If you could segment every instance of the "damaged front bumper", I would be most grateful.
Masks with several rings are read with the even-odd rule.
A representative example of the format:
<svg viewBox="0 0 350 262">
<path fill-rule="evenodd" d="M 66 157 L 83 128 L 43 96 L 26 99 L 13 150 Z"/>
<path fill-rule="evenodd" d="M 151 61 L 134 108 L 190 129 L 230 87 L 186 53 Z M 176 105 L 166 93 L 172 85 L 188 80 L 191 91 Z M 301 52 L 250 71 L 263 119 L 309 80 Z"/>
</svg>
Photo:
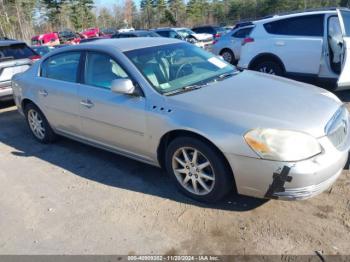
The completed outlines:
<svg viewBox="0 0 350 262">
<path fill-rule="evenodd" d="M 335 148 L 331 142 L 326 136 L 318 139 L 323 149 L 323 153 L 306 160 L 295 162 L 289 162 L 273 161 L 234 155 L 226 155 L 234 174 L 237 190 L 239 194 L 262 198 L 266 198 L 288 200 L 298 200 L 310 198 L 323 192 L 329 188 L 337 179 L 341 174 L 349 156 L 350 140 L 348 136 L 347 143 L 341 148 Z"/>
<path fill-rule="evenodd" d="M 300 188 L 285 188 L 283 192 L 274 192 L 272 196 L 265 196 L 268 198 L 273 198 L 285 200 L 301 200 L 313 197 L 323 192 L 332 186 L 333 184 L 341 174 L 342 170 L 339 171 L 339 172 L 325 181 L 320 183 L 316 185 L 312 185 Z"/>
</svg>

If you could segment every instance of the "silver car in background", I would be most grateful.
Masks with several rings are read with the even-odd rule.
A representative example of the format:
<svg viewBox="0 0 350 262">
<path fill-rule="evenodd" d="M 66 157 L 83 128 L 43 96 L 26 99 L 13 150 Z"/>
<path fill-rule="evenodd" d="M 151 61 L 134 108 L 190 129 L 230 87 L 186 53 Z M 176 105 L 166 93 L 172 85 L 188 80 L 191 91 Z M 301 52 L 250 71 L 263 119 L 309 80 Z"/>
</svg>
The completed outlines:
<svg viewBox="0 0 350 262">
<path fill-rule="evenodd" d="M 55 50 L 33 65 L 28 71 L 13 78 L 13 87 L 16 105 L 21 113 L 26 117 L 28 125 L 35 138 L 43 143 L 52 142 L 58 134 L 147 163 L 165 168 L 174 181 L 183 192 L 196 200 L 212 202 L 219 200 L 234 189 L 240 194 L 262 198 L 295 199 L 304 199 L 320 193 L 332 185 L 340 174 L 347 160 L 350 144 L 349 133 L 349 113 L 336 96 L 322 89 L 290 80 L 256 72 L 236 70 L 233 66 L 200 48 L 179 40 L 164 38 L 135 38 L 131 39 L 109 39 Z"/>
<path fill-rule="evenodd" d="M 14 40 L 0 40 L 0 101 L 9 100 L 13 100 L 11 84 L 11 80 L 14 75 L 18 73 L 23 72 L 29 68 L 34 61 L 40 58 L 34 51 L 23 42 Z"/>
<path fill-rule="evenodd" d="M 227 33 L 220 38 L 212 47 L 212 52 L 217 55 L 221 55 L 224 60 L 232 64 L 237 64 L 240 58 L 241 51 L 243 43 L 247 38 L 254 28 L 254 24 L 250 24 L 252 25 L 239 27 Z"/>
</svg>

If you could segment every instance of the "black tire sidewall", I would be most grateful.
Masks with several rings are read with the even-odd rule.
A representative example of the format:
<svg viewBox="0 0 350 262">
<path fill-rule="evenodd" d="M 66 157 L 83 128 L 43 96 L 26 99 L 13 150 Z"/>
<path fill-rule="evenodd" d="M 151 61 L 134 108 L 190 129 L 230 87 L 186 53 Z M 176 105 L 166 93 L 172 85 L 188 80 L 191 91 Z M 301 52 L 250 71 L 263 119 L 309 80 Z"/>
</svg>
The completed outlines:
<svg viewBox="0 0 350 262">
<path fill-rule="evenodd" d="M 30 103 L 26 105 L 24 111 L 27 124 L 34 138 L 38 141 L 45 144 L 53 142 L 56 138 L 56 136 L 54 132 L 48 122 L 46 118 L 42 112 L 38 107 L 31 103 Z M 35 110 L 39 115 L 43 122 L 43 126 L 45 129 L 45 135 L 43 139 L 38 138 L 33 132 L 30 126 L 28 118 L 28 112 L 31 110 Z"/>
<path fill-rule="evenodd" d="M 209 144 L 199 139 L 194 138 L 190 137 L 180 137 L 182 138 L 177 138 L 170 143 L 166 151 L 166 158 L 165 165 L 167 173 L 171 176 L 172 180 L 176 183 L 177 187 L 186 195 L 198 201 L 212 203 L 216 202 L 220 200 L 226 195 L 234 189 L 234 182 L 233 175 L 231 171 L 227 166 L 220 152 L 215 148 Z M 215 182 L 214 187 L 210 193 L 202 196 L 193 194 L 185 189 L 180 183 L 176 177 L 173 170 L 172 165 L 172 158 L 174 153 L 181 147 L 191 147 L 196 149 L 200 151 L 210 162 L 214 170 L 215 176 Z"/>
<path fill-rule="evenodd" d="M 275 72 L 275 75 L 280 76 L 284 75 L 283 74 L 283 70 L 279 64 L 273 61 L 266 61 L 258 64 L 255 68 L 256 71 L 260 71 L 261 68 L 266 67 L 268 70 L 268 72 L 270 68 L 271 69 Z"/>
<path fill-rule="evenodd" d="M 228 49 L 223 49 L 225 50 L 222 50 L 220 54 L 221 56 L 225 53 L 229 53 L 231 56 L 231 61 L 228 61 L 224 60 L 227 62 L 233 64 L 235 61 L 235 57 L 232 51 Z"/>
</svg>

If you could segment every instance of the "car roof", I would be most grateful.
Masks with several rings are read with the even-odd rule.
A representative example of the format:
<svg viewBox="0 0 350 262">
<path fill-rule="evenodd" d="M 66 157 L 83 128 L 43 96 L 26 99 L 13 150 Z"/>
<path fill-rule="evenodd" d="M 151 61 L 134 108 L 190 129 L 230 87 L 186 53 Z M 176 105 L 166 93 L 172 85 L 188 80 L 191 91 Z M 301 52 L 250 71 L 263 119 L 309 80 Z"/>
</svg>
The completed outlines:
<svg viewBox="0 0 350 262">
<path fill-rule="evenodd" d="M 9 46 L 15 44 L 24 44 L 26 43 L 22 41 L 12 40 L 1 40 L 0 43 L 1 48 L 3 46 Z"/>
<path fill-rule="evenodd" d="M 301 11 L 288 13 L 284 13 L 273 15 L 263 18 L 262 19 L 253 21 L 254 24 L 257 24 L 270 22 L 278 20 L 296 17 L 310 15 L 329 14 L 333 14 L 337 12 L 336 9 L 328 8 L 330 9 L 311 10 Z"/>
<path fill-rule="evenodd" d="M 217 25 L 200 25 L 202 26 L 198 26 L 192 27 L 196 29 L 197 28 L 205 28 L 209 27 L 214 28 L 223 28 L 221 26 Z"/>
<path fill-rule="evenodd" d="M 174 32 L 174 28 L 166 27 L 162 28 L 157 28 L 152 30 L 155 31 L 169 31 L 173 30 Z"/>
<path fill-rule="evenodd" d="M 142 33 L 153 32 L 149 30 L 133 30 L 135 31 L 123 32 L 118 33 L 121 34 L 133 34 Z"/>
<path fill-rule="evenodd" d="M 64 50 L 84 49 L 84 48 L 88 49 L 96 47 L 102 47 L 105 49 L 117 49 L 122 52 L 145 48 L 170 44 L 180 43 L 184 43 L 184 41 L 179 40 L 171 38 L 157 37 L 139 37 L 137 38 L 123 38 L 105 39 L 101 39 L 97 41 L 89 42 L 85 43 L 81 45 L 75 45 L 65 48 Z"/>
</svg>

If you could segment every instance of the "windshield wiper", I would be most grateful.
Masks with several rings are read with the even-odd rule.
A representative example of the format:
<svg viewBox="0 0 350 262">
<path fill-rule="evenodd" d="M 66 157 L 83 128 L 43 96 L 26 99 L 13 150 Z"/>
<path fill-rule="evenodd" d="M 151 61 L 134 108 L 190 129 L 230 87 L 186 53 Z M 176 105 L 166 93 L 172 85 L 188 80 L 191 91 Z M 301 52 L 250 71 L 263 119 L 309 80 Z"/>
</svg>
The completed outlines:
<svg viewBox="0 0 350 262">
<path fill-rule="evenodd" d="M 205 84 L 201 85 L 191 85 L 180 88 L 172 91 L 166 92 L 165 91 L 164 95 L 172 95 L 186 92 L 199 89 L 207 85 Z"/>
<path fill-rule="evenodd" d="M 215 78 L 217 80 L 215 81 L 220 81 L 233 76 L 237 74 L 237 71 L 233 71 L 235 72 L 231 72 L 222 74 Z"/>
</svg>

